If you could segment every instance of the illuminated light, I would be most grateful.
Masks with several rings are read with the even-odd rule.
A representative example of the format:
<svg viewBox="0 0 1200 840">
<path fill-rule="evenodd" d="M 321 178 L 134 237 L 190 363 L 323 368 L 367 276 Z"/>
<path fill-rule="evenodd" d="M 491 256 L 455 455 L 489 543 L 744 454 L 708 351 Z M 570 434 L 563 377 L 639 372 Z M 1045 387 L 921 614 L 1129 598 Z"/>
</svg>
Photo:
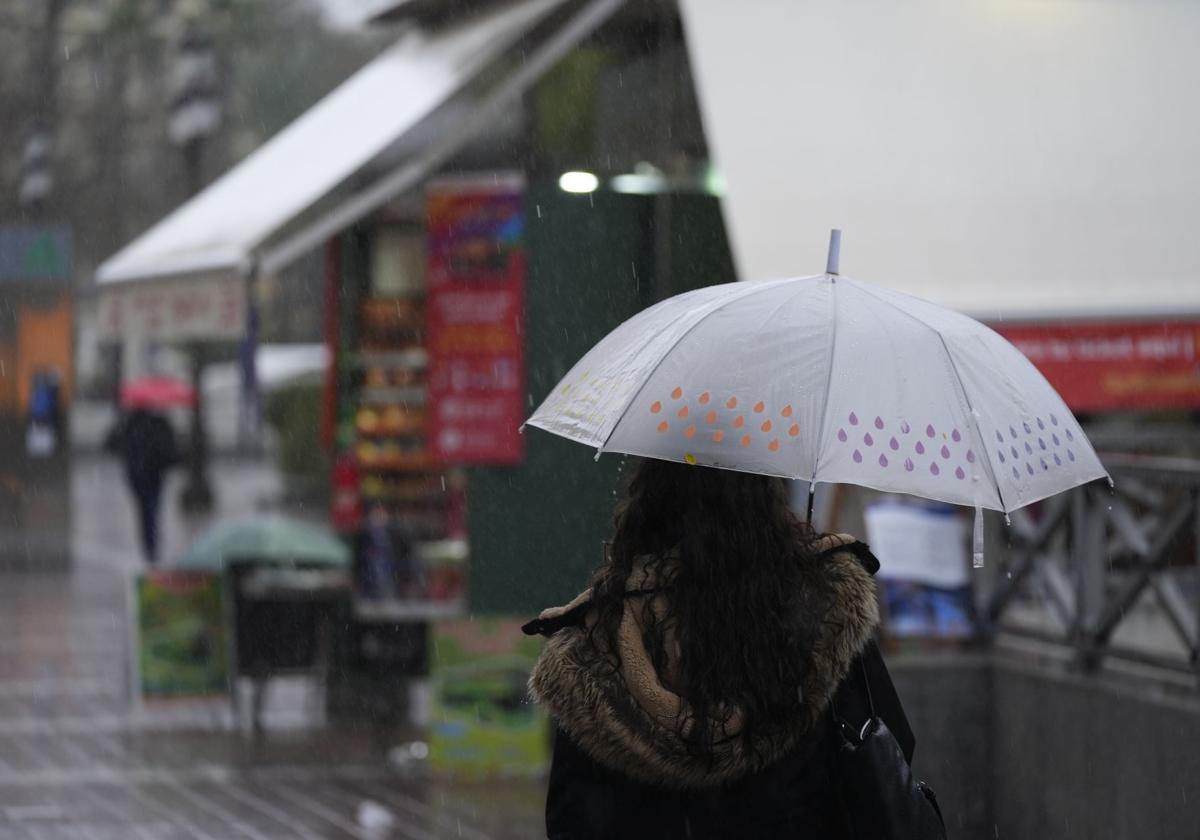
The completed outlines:
<svg viewBox="0 0 1200 840">
<path fill-rule="evenodd" d="M 569 171 L 562 174 L 559 179 L 559 186 L 564 192 L 583 194 L 594 192 L 599 187 L 599 180 L 595 174 L 583 171 Z"/>
<path fill-rule="evenodd" d="M 665 192 L 667 188 L 667 182 L 661 175 L 632 173 L 614 176 L 610 182 L 611 190 L 617 193 L 639 195 L 650 195 Z"/>
</svg>

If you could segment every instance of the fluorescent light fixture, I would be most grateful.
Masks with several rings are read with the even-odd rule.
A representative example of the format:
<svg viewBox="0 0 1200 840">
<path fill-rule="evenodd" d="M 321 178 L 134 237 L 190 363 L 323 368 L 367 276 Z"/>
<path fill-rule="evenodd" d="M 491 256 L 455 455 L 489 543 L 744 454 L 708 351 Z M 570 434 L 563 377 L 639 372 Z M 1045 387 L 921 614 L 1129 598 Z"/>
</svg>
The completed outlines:
<svg viewBox="0 0 1200 840">
<path fill-rule="evenodd" d="M 583 171 L 569 171 L 562 174 L 559 179 L 559 188 L 566 192 L 583 194 L 593 192 L 599 187 L 599 180 L 595 174 Z"/>
<path fill-rule="evenodd" d="M 647 174 L 631 173 L 614 176 L 611 180 L 611 187 L 614 192 L 629 194 L 653 194 L 665 191 L 667 185 L 665 180 L 661 174 Z"/>
</svg>

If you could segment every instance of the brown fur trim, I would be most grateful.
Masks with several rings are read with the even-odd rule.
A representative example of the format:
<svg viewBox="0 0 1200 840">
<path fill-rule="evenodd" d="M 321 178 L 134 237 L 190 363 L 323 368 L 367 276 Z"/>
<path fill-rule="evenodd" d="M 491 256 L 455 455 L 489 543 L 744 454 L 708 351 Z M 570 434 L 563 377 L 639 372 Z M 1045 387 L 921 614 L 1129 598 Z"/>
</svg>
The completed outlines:
<svg viewBox="0 0 1200 840">
<path fill-rule="evenodd" d="M 824 616 L 810 652 L 809 672 L 801 689 L 805 701 L 803 714 L 783 724 L 778 735 L 757 737 L 751 751 L 737 733 L 736 711 L 726 731 L 731 736 L 719 742 L 708 761 L 691 754 L 674 729 L 674 712 L 684 701 L 664 686 L 641 645 L 640 633 L 630 618 L 641 599 L 630 599 L 620 635 L 622 667 L 616 675 L 604 667 L 583 626 L 569 626 L 549 638 L 530 678 L 531 693 L 556 719 L 560 727 L 597 762 L 639 780 L 675 788 L 706 788 L 735 780 L 780 759 L 809 731 L 825 709 L 852 662 L 872 636 L 879 619 L 873 579 L 850 552 L 834 552 L 814 561 L 804 583 L 804 603 Z"/>
</svg>

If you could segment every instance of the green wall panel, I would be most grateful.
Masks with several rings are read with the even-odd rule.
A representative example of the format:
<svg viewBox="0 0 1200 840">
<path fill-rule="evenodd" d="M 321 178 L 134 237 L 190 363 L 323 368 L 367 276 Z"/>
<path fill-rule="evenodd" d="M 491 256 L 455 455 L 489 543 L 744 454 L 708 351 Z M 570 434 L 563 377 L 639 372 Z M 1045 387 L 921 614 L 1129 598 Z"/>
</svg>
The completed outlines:
<svg viewBox="0 0 1200 840">
<path fill-rule="evenodd" d="M 705 196 L 673 196 L 657 217 L 668 220 L 669 260 L 659 260 L 659 269 L 670 277 L 655 278 L 655 198 L 603 192 L 583 196 L 564 194 L 552 182 L 534 182 L 529 186 L 527 210 L 529 260 L 526 315 L 527 411 L 531 412 L 576 360 L 615 326 L 661 296 L 733 278 L 733 269 L 716 199 Z M 620 484 L 621 455 L 606 455 L 597 463 L 592 450 L 533 428 L 525 431 L 526 457 L 516 468 L 477 468 L 470 470 L 471 600 L 474 612 L 531 614 L 543 607 L 564 602 L 581 590 L 601 558 L 602 542 L 609 536 L 612 511 Z"/>
</svg>

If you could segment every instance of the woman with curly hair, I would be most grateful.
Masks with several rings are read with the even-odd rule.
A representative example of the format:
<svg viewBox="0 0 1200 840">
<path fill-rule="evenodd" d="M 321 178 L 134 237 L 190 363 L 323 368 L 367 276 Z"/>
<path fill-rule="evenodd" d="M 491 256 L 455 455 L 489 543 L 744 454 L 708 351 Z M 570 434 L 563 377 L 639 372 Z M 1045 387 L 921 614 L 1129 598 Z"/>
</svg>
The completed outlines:
<svg viewBox="0 0 1200 840">
<path fill-rule="evenodd" d="M 847 835 L 832 772 L 838 737 L 831 716 L 831 700 L 844 706 L 848 673 L 866 673 L 876 709 L 911 761 L 912 734 L 873 640 L 879 614 L 872 575 L 878 565 L 864 546 L 849 537 L 816 534 L 790 512 L 786 482 L 777 478 L 643 459 L 616 514 L 614 539 L 589 588 L 566 606 L 546 610 L 525 629 L 549 637 L 529 683 L 535 698 L 549 710 L 557 726 L 546 813 L 549 838 L 839 838 Z"/>
</svg>

